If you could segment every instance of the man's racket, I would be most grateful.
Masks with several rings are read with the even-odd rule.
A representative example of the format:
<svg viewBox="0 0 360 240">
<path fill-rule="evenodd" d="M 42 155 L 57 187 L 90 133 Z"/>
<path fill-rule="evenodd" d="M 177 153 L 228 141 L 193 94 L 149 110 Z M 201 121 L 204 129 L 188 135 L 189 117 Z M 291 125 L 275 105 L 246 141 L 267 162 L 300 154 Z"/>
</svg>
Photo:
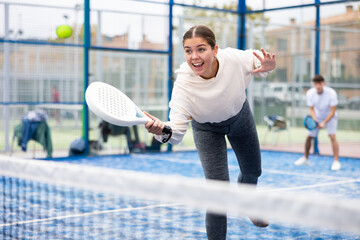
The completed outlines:
<svg viewBox="0 0 360 240">
<path fill-rule="evenodd" d="M 313 130 L 317 128 L 318 127 L 318 123 L 309 115 L 308 115 L 304 117 L 304 124 L 305 128 L 307 128 L 309 130 Z"/>
<path fill-rule="evenodd" d="M 118 89 L 108 84 L 101 82 L 92 82 L 88 87 L 85 94 L 85 98 L 89 109 L 99 117 L 104 120 L 114 125 L 123 126 L 129 126 L 143 124 L 153 120 L 147 116 L 137 107 L 133 101 Z M 162 142 L 167 142 L 171 138 L 172 132 L 171 127 L 165 126 L 162 133 L 169 135 Z"/>
</svg>

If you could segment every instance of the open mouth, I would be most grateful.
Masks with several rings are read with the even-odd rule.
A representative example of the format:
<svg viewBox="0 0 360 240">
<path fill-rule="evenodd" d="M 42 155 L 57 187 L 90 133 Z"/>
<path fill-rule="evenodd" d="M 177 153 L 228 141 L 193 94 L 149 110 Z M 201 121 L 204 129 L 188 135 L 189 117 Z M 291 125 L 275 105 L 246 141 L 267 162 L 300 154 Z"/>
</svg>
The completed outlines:
<svg viewBox="0 0 360 240">
<path fill-rule="evenodd" d="M 191 64 L 193 65 L 195 69 L 200 69 L 204 64 L 204 62 L 200 62 L 202 63 L 195 63 Z"/>
</svg>

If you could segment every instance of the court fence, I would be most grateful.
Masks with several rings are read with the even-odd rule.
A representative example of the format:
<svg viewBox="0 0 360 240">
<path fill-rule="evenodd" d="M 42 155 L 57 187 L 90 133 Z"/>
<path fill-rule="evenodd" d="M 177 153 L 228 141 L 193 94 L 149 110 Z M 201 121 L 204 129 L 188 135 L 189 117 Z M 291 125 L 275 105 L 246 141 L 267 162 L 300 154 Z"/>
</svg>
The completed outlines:
<svg viewBox="0 0 360 240">
<path fill-rule="evenodd" d="M 31 141 L 22 149 L 16 130 L 23 125 L 23 116 L 38 110 L 46 114 L 47 131 L 43 129 L 39 136 L 43 138 L 51 132 L 51 156 L 68 156 L 72 143 L 81 138 L 85 140 L 85 151 L 108 154 L 129 152 L 127 141 L 123 135 L 111 136 L 105 142 L 101 132 L 101 120 L 89 112 L 84 101 L 84 91 L 89 83 L 96 81 L 106 82 L 122 90 L 143 109 L 165 121 L 168 116 L 168 106 L 172 85 L 175 80 L 174 70 L 184 61 L 181 39 L 184 31 L 195 24 L 206 24 L 214 29 L 220 48 L 258 49 L 263 46 L 270 51 L 276 53 L 277 69 L 266 79 L 254 78 L 247 91 L 248 97 L 258 129 L 261 142 L 268 127 L 263 117 L 270 115 L 278 115 L 286 118 L 292 133 L 290 138 L 285 134 L 280 137 L 279 143 L 286 144 L 303 142 L 305 131 L 302 127 L 302 119 L 308 112 L 305 101 L 305 91 L 312 86 L 311 79 L 314 74 L 324 74 L 327 83 L 338 92 L 339 141 L 346 143 L 358 143 L 360 138 L 360 80 L 358 72 L 360 33 L 358 22 L 359 12 L 354 6 L 358 1 L 343 1 L 316 3 L 268 8 L 251 6 L 252 2 L 240 1 L 234 5 L 217 7 L 209 6 L 200 1 L 196 5 L 180 3 L 180 1 L 158 2 L 128 0 L 126 8 L 103 9 L 97 7 L 98 0 L 81 3 L 70 3 L 61 6 L 48 4 L 0 1 L 3 23 L 0 27 L 0 84 L 2 88 L 2 97 L 0 101 L 1 124 L 0 135 L 0 151 L 6 154 L 47 157 L 50 150 L 49 141 Z M 132 142 L 139 138 L 137 152 L 153 145 L 152 137 L 140 125 L 136 131 L 131 128 Z M 311 14 L 314 19 L 295 22 L 275 21 L 277 14 L 289 12 L 302 18 Z M 68 24 L 74 31 L 69 38 L 64 39 L 57 37 L 55 29 L 60 24 Z M 332 16 L 320 15 L 316 10 L 325 10 L 334 5 L 344 11 Z M 193 147 L 190 128 L 187 136 L 179 147 Z M 164 144 L 159 147 L 164 151 L 179 148 Z M 114 22 L 122 22 L 119 28 L 107 29 Z M 35 16 L 52 16 L 48 22 Z M 154 36 L 153 26 L 159 27 Z M 55 101 L 55 95 L 60 96 L 59 102 Z M 148 12 L 155 7 L 156 12 Z M 321 141 L 327 141 L 325 136 Z"/>
</svg>

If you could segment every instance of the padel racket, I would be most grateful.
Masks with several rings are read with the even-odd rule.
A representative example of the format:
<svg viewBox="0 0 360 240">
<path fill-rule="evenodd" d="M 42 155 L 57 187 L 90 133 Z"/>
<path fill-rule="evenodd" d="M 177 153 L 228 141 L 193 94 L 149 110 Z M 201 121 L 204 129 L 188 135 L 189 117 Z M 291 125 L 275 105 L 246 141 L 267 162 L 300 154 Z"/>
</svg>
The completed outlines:
<svg viewBox="0 0 360 240">
<path fill-rule="evenodd" d="M 318 123 L 309 115 L 308 115 L 304 117 L 304 124 L 305 128 L 307 128 L 309 130 L 313 130 L 317 128 L 318 127 Z"/>
<path fill-rule="evenodd" d="M 101 82 L 92 82 L 88 87 L 85 94 L 85 98 L 89 109 L 99 117 L 104 120 L 114 125 L 123 126 L 129 126 L 143 124 L 153 120 L 147 116 L 137 107 L 133 101 L 118 89 L 108 84 Z M 162 133 L 169 135 L 162 142 L 167 142 L 171 138 L 172 132 L 171 127 L 165 126 Z"/>
</svg>

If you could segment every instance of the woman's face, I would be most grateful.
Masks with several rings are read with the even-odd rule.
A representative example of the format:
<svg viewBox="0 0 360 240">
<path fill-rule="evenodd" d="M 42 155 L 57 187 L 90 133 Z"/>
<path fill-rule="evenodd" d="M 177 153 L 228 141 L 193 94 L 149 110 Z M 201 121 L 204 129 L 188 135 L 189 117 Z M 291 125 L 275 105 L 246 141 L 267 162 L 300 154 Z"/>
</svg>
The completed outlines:
<svg viewBox="0 0 360 240">
<path fill-rule="evenodd" d="M 217 63 L 216 56 L 218 49 L 217 44 L 213 50 L 203 37 L 194 37 L 194 38 L 186 39 L 184 42 L 184 47 L 185 57 L 188 64 L 195 74 L 205 79 L 209 79 L 215 77 L 217 70 Z"/>
</svg>

